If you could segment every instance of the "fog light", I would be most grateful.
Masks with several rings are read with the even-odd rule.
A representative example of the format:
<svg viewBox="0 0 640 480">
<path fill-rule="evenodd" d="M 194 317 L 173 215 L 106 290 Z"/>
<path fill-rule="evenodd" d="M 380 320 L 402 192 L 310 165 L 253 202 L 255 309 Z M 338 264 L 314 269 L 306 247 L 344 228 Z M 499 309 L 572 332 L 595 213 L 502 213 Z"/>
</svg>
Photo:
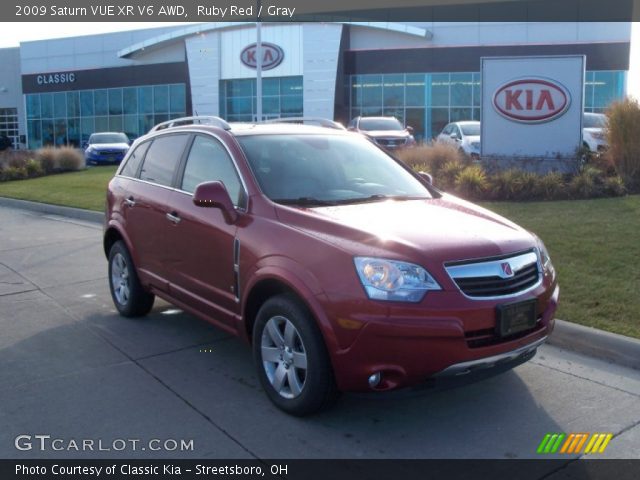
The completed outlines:
<svg viewBox="0 0 640 480">
<path fill-rule="evenodd" d="M 373 374 L 368 378 L 369 387 L 374 388 L 380 383 L 381 379 L 381 373 L 379 372 L 377 372 Z"/>
</svg>

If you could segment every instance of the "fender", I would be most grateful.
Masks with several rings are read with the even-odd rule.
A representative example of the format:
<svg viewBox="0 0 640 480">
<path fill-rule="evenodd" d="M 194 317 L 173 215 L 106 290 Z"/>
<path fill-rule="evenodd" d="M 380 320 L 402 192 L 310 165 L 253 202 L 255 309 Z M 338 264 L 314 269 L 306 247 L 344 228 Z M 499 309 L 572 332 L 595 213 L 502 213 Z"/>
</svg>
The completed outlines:
<svg viewBox="0 0 640 480">
<path fill-rule="evenodd" d="M 323 337 L 329 353 L 339 350 L 339 344 L 330 321 L 320 303 L 317 296 L 324 294 L 314 276 L 306 269 L 293 260 L 283 256 L 278 256 L 260 260 L 259 262 L 250 268 L 246 275 L 249 280 L 244 286 L 241 300 L 242 306 L 242 319 L 246 310 L 246 303 L 250 293 L 257 284 L 264 280 L 276 280 L 284 284 L 299 296 L 309 309 L 316 320 Z M 269 261 L 269 265 L 259 265 L 266 263 L 265 260 Z"/>
<path fill-rule="evenodd" d="M 135 250 L 132 246 L 131 242 L 127 234 L 125 229 L 123 229 L 121 224 L 115 219 L 111 217 L 106 224 L 104 229 L 103 240 L 104 245 L 104 236 L 108 230 L 113 229 L 117 231 L 124 242 L 130 254 L 137 269 L 138 261 L 137 254 Z M 109 252 L 105 252 L 108 259 Z"/>
</svg>

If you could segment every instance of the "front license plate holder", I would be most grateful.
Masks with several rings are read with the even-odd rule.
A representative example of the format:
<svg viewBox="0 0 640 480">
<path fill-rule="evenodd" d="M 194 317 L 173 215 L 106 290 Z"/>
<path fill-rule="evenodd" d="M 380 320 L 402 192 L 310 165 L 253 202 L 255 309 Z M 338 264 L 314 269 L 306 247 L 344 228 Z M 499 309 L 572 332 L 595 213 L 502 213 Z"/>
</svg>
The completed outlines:
<svg viewBox="0 0 640 480">
<path fill-rule="evenodd" d="M 497 323 L 496 324 L 496 332 L 500 337 L 504 337 L 512 335 L 534 328 L 537 320 L 537 299 L 531 299 L 523 301 L 499 305 L 496 308 Z"/>
</svg>

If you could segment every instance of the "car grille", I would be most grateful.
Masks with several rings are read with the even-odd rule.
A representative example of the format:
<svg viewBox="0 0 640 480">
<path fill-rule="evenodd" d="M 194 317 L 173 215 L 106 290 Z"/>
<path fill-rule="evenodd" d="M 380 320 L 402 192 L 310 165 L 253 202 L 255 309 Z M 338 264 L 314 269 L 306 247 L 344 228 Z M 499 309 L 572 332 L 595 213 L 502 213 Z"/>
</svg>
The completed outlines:
<svg viewBox="0 0 640 480">
<path fill-rule="evenodd" d="M 121 150 L 101 150 L 98 152 L 100 155 L 109 156 L 122 155 L 124 152 Z"/>
<path fill-rule="evenodd" d="M 472 298 L 506 297 L 518 295 L 537 286 L 541 280 L 538 258 L 536 251 L 528 251 L 520 254 L 466 262 L 458 262 L 446 264 L 445 268 L 452 279 L 465 295 Z"/>
<path fill-rule="evenodd" d="M 405 145 L 408 139 L 400 138 L 375 138 L 376 142 L 380 145 L 387 148 L 397 148 Z"/>
</svg>

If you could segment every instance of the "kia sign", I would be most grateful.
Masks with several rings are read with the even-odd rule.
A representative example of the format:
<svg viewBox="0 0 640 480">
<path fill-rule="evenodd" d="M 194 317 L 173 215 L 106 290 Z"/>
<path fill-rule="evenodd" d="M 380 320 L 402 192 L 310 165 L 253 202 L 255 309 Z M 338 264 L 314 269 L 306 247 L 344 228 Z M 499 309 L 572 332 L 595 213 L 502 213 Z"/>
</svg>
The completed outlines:
<svg viewBox="0 0 640 480">
<path fill-rule="evenodd" d="M 261 42 L 262 58 L 262 70 L 270 70 L 275 68 L 281 64 L 284 59 L 284 50 L 273 43 Z M 241 62 L 247 67 L 253 69 L 257 69 L 257 44 L 253 43 L 243 49 L 240 55 Z"/>
<path fill-rule="evenodd" d="M 531 164 L 544 165 L 544 169 L 555 168 L 554 161 L 565 165 L 557 165 L 557 170 L 566 170 L 582 140 L 582 124 L 584 89 L 585 57 L 580 55 L 564 56 L 496 57 L 481 59 L 481 156 L 488 159 L 497 159 L 498 164 L 510 168 L 529 168 Z M 536 162 L 526 162 L 527 158 L 536 159 Z"/>
<path fill-rule="evenodd" d="M 509 120 L 525 123 L 538 123 L 551 121 L 564 114 L 570 106 L 571 98 L 569 91 L 560 83 L 551 79 L 535 78 L 522 78 L 507 83 L 499 88 L 494 95 L 492 104 L 496 111 Z"/>
</svg>

